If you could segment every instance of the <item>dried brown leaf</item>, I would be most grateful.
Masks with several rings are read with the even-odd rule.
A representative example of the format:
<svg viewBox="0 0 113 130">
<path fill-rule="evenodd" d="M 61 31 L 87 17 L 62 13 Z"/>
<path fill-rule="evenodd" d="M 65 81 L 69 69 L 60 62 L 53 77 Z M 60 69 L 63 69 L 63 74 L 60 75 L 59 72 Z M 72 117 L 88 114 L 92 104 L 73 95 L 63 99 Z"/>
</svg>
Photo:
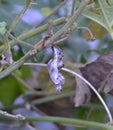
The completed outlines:
<svg viewBox="0 0 113 130">
<path fill-rule="evenodd" d="M 75 97 L 74 99 L 75 107 L 77 107 L 83 104 L 88 102 L 90 100 L 90 96 L 91 96 L 90 90 L 87 84 L 78 77 L 76 75 L 75 80 L 76 78 L 76 84 Z M 82 76 L 81 71 L 80 73 L 79 69 L 77 73 Z"/>
<path fill-rule="evenodd" d="M 111 72 L 108 77 L 107 82 L 107 84 L 105 88 L 104 87 L 104 91 L 105 93 L 109 93 L 110 92 L 113 96 L 113 72 Z"/>
<path fill-rule="evenodd" d="M 112 51 L 107 54 L 100 56 L 97 60 L 97 61 L 102 62 L 113 65 L 113 52 Z"/>
<path fill-rule="evenodd" d="M 95 61 L 86 65 L 85 67 L 81 67 L 80 70 L 84 78 L 88 80 L 98 91 L 102 90 L 103 87 L 106 82 L 107 82 L 108 87 L 109 86 L 112 87 L 113 85 L 111 86 L 111 83 L 110 83 L 112 76 L 110 76 L 110 74 L 113 69 L 113 52 L 111 52 L 105 55 L 101 56 Z"/>
</svg>

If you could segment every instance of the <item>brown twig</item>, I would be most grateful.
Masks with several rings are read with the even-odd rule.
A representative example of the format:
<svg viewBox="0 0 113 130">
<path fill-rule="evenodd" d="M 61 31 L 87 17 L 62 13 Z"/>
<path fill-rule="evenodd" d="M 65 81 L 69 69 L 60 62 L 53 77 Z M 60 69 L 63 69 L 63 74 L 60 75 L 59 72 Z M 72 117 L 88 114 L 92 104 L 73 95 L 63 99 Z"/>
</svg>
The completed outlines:
<svg viewBox="0 0 113 130">
<path fill-rule="evenodd" d="M 39 23 L 34 27 L 32 28 L 35 29 L 37 28 L 44 23 L 46 21 L 53 15 L 63 6 L 66 4 L 67 0 L 66 0 L 63 2 L 58 6 L 46 17 Z"/>
</svg>

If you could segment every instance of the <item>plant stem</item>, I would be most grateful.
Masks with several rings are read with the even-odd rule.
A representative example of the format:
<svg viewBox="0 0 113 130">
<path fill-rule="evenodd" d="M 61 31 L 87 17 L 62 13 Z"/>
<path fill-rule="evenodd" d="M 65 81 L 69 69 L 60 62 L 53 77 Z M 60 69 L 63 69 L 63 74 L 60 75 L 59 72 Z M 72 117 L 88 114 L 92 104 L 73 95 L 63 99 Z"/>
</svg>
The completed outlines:
<svg viewBox="0 0 113 130">
<path fill-rule="evenodd" d="M 13 40 L 17 42 L 17 44 L 23 45 L 29 48 L 34 49 L 34 46 L 29 43 L 28 43 L 24 41 L 22 41 L 13 36 L 9 31 L 8 33 L 9 37 Z"/>
<path fill-rule="evenodd" d="M 63 28 L 62 28 L 53 35 L 50 39 L 45 42 L 45 46 L 49 45 L 47 44 L 52 44 L 54 41 L 55 40 L 60 36 L 63 34 L 65 34 L 68 30 L 75 22 L 79 16 L 80 16 L 82 12 L 85 8 L 89 0 L 83 0 L 80 5 L 77 11 L 76 12 L 68 21 L 64 26 Z"/>
<path fill-rule="evenodd" d="M 25 117 L 19 114 L 16 115 L 10 114 L 5 111 L 0 110 L 0 115 L 1 117 L 11 120 L 9 119 L 14 120 L 25 120 Z"/>
<path fill-rule="evenodd" d="M 30 38 L 43 32 L 47 30 L 48 28 L 48 24 L 46 24 L 42 26 L 37 28 L 38 29 L 33 29 L 29 31 L 24 33 L 17 37 L 18 40 L 25 40 Z M 53 26 L 57 26 L 65 23 L 66 21 L 66 17 L 62 17 L 60 18 L 59 18 L 54 21 L 53 22 Z M 14 40 L 12 40 L 8 43 L 12 46 L 14 46 L 17 42 Z M 2 52 L 4 48 L 4 46 L 0 46 L 0 52 Z"/>
<path fill-rule="evenodd" d="M 9 32 L 13 31 L 19 21 L 24 14 L 28 8 L 30 4 L 31 0 L 27 1 L 27 0 L 26 1 L 25 5 L 21 12 L 17 15 L 15 19 L 14 19 L 9 31 Z"/>
<path fill-rule="evenodd" d="M 63 2 L 54 9 L 53 10 L 49 15 L 42 20 L 39 24 L 34 27 L 35 28 L 39 28 L 37 27 L 41 26 L 41 24 L 42 24 L 49 19 L 50 19 L 51 16 L 57 12 L 60 8 L 66 4 L 67 0 L 66 0 Z"/>
<path fill-rule="evenodd" d="M 32 101 L 31 104 L 35 105 L 39 105 L 40 104 L 45 103 L 59 99 L 64 98 L 70 96 L 72 96 L 76 93 L 73 91 L 69 92 L 64 92 L 60 94 L 53 95 L 42 98 Z"/>
<path fill-rule="evenodd" d="M 42 26 L 37 28 L 38 29 L 33 29 L 19 36 L 18 39 L 23 40 L 27 39 L 34 36 L 39 34 L 47 30 L 48 28 L 48 24 L 46 24 Z M 66 21 L 66 17 L 62 17 L 54 21 L 53 22 L 53 26 L 56 26 L 57 24 L 57 26 L 65 23 Z M 14 43 L 13 42 L 13 44 L 14 44 Z"/>
<path fill-rule="evenodd" d="M 71 15 L 71 17 L 74 13 L 75 6 L 76 0 L 73 0 L 72 4 Z"/>
<path fill-rule="evenodd" d="M 4 50 L 3 55 L 4 55 L 6 59 L 5 59 L 7 63 L 12 64 L 13 62 L 12 54 L 10 46 L 8 39 L 8 32 L 6 31 L 4 38 Z"/>
<path fill-rule="evenodd" d="M 107 124 L 99 123 L 90 121 L 86 121 L 77 119 L 68 118 L 58 117 L 44 116 L 42 117 L 26 117 L 25 121 L 27 122 L 34 121 L 47 121 L 51 122 L 62 123 L 67 125 L 71 125 L 77 127 L 89 127 L 87 128 L 91 127 L 89 128 L 95 128 L 103 130 L 113 130 L 113 126 L 111 126 Z"/>
<path fill-rule="evenodd" d="M 77 27 L 77 29 L 83 29 L 87 31 L 88 31 L 88 32 L 90 36 L 90 40 L 94 40 L 95 38 L 91 30 L 87 27 L 84 27 L 80 26 L 82 27 Z"/>
</svg>

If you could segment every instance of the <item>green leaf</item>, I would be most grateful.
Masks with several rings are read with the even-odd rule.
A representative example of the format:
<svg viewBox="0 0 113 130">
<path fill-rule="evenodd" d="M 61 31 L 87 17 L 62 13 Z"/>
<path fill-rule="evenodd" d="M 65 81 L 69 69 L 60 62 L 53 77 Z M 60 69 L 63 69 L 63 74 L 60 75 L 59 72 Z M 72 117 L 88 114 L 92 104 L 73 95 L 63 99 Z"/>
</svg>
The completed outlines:
<svg viewBox="0 0 113 130">
<path fill-rule="evenodd" d="M 113 40 L 113 28 L 112 30 L 113 22 L 113 12 L 112 14 L 113 10 L 113 6 L 109 5 L 106 0 L 98 0 L 98 5 L 99 5 L 98 9 L 99 7 L 99 11 L 100 12 L 96 13 L 93 11 L 87 9 L 87 7 L 83 13 L 84 16 L 96 22 L 105 28 L 110 34 Z"/>
<path fill-rule="evenodd" d="M 22 93 L 22 89 L 20 85 L 15 79 L 16 78 L 11 77 L 13 76 L 9 76 L 1 80 L 0 81 L 0 100 L 3 104 L 4 106 L 8 106 L 12 104 L 17 97 Z"/>
<path fill-rule="evenodd" d="M 32 75 L 30 67 L 26 66 L 22 66 L 20 70 L 21 70 L 22 78 L 29 77 L 33 76 Z"/>
</svg>

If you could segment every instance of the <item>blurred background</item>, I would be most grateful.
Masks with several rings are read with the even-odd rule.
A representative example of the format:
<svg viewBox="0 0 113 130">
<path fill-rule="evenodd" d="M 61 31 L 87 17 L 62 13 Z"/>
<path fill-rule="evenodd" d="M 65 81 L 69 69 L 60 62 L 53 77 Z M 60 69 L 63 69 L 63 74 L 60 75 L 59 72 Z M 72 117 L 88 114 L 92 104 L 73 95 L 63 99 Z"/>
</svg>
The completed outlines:
<svg viewBox="0 0 113 130">
<path fill-rule="evenodd" d="M 49 115 L 54 116 L 69 117 L 86 120 L 101 122 L 106 122 L 108 119 L 105 110 L 98 99 L 94 95 L 89 102 L 78 107 L 74 107 L 74 94 L 76 86 L 75 78 L 69 74 L 64 72 L 63 73 L 66 79 L 66 82 L 63 88 L 62 93 L 66 94 L 69 92 L 70 94 L 61 98 L 50 101 L 46 101 L 39 103 L 37 99 L 46 98 L 51 95 L 54 97 L 57 93 L 50 79 L 46 68 L 35 66 L 23 66 L 15 71 L 14 75 L 12 74 L 0 81 L 0 109 L 6 110 L 13 113 L 20 113 L 26 116 L 36 116 Z M 79 28 L 71 33 L 69 38 L 65 41 L 59 45 L 62 49 L 64 54 L 65 66 L 69 67 L 69 68 L 75 70 L 74 66 L 81 65 L 94 61 L 101 55 L 109 53 L 113 48 L 113 42 L 110 36 L 106 30 L 95 22 L 90 20 L 86 18 L 81 15 L 76 21 L 79 27 Z M 34 0 L 20 21 L 17 25 L 15 29 L 12 33 L 15 37 L 17 37 L 24 32 L 26 32 L 31 29 L 36 28 L 39 24 L 43 25 L 47 23 L 51 20 L 54 20 L 63 16 L 71 15 L 71 10 L 72 0 L 68 0 L 67 3 L 46 21 L 42 22 L 44 18 L 52 12 L 54 8 L 61 4 L 61 1 L 57 0 Z M 75 128 L 67 125 L 47 122 L 43 122 L 19 123 L 12 121 L 8 122 L 0 120 L 0 129 L 9 130 L 45 130 L 43 129 L 50 130 L 95 130 L 97 129 L 85 128 L 79 126 Z M 23 8 L 25 4 L 25 0 L 0 0 L 0 22 L 5 21 L 9 27 L 16 16 Z M 36 62 L 47 63 L 50 58 L 52 53 L 50 47 L 42 51 L 37 55 L 29 60 L 29 62 Z M 15 62 L 19 59 L 28 51 L 27 47 L 19 45 L 12 46 L 12 53 Z M 108 94 L 102 93 L 102 96 L 112 112 L 113 112 L 113 97 Z M 26 41 L 33 45 L 47 34 L 47 31 L 37 36 L 27 39 Z M 90 28 L 95 38 L 90 40 L 90 36 L 87 30 L 81 27 L 88 27 Z M 54 28 L 55 32 L 60 29 L 64 24 Z M 3 38 L 0 34 L 0 45 L 3 45 Z M 33 89 L 36 93 L 29 89 L 29 87 Z M 38 103 L 33 103 L 36 99 Z"/>
</svg>

